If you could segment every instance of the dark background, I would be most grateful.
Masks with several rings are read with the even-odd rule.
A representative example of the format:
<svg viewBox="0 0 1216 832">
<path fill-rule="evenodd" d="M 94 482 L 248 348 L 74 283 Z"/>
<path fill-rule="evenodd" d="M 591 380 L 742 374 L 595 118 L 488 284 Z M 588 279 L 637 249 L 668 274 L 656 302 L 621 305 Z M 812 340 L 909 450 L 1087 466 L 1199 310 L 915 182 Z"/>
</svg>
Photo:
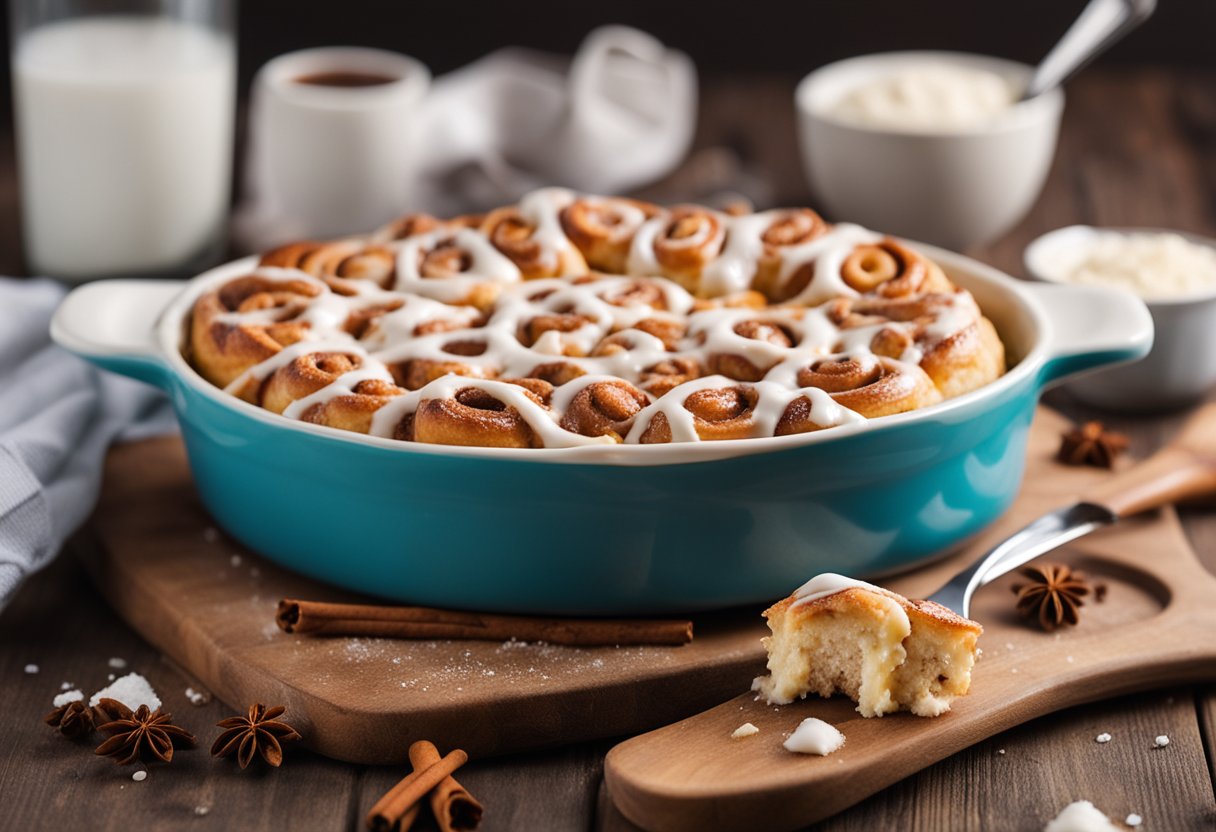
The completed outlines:
<svg viewBox="0 0 1216 832">
<path fill-rule="evenodd" d="M 1085 0 L 929 0 L 740 0 L 736 2 L 677 2 L 657 0 L 486 2 L 442 2 L 438 0 L 245 0 L 239 3 L 239 37 L 242 90 L 261 63 L 278 54 L 305 47 L 340 44 L 375 46 L 404 52 L 420 59 L 439 75 L 505 45 L 519 45 L 570 54 L 588 30 L 605 23 L 625 23 L 647 30 L 670 45 L 688 52 L 706 76 L 737 72 L 764 72 L 800 75 L 820 65 L 855 54 L 896 49 L 931 48 L 979 52 L 1031 62 L 1040 59 L 1085 5 Z M 1146 63 L 1216 67 L 1216 0 L 1160 0 L 1156 15 L 1145 26 L 1101 59 L 1103 63 Z M 3 61 L 3 113 L 9 118 L 8 61 Z M 8 44 L 6 14 L 2 43 Z"/>
</svg>

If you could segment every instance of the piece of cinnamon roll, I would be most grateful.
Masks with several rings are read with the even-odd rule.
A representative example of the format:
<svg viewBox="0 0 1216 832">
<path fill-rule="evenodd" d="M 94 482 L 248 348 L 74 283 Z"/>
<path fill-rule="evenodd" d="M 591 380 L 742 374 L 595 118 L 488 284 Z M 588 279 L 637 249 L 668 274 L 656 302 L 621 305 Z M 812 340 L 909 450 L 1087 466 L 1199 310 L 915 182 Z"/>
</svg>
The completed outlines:
<svg viewBox="0 0 1216 832">
<path fill-rule="evenodd" d="M 629 383 L 619 380 L 592 382 L 581 389 L 570 401 L 560 422 L 563 429 L 586 436 L 608 436 L 618 442 L 622 442 L 632 426 L 634 417 L 650 402 L 645 394 Z"/>
<path fill-rule="evenodd" d="M 487 214 L 481 225 L 481 230 L 497 249 L 517 266 L 526 280 L 582 274 L 587 270 L 587 264 L 582 254 L 563 233 L 558 215 L 560 204 L 566 201 L 555 188 L 530 194 L 519 206 L 510 206 L 497 209 Z"/>
<path fill-rule="evenodd" d="M 372 420 L 376 412 L 393 398 L 404 394 L 404 390 L 389 382 L 378 379 L 364 379 L 352 385 L 349 391 L 343 391 L 300 410 L 299 418 L 303 421 L 349 431 L 367 434 L 371 431 Z"/>
<path fill-rule="evenodd" d="M 385 246 L 352 239 L 327 242 L 302 241 L 286 244 L 262 255 L 259 265 L 286 268 L 294 268 L 320 278 L 338 278 L 344 280 L 367 280 L 382 288 L 389 286 L 395 274 L 396 262 L 396 252 Z M 340 283 L 335 289 L 343 289 Z"/>
<path fill-rule="evenodd" d="M 758 403 L 759 395 L 755 388 L 747 385 L 735 385 L 716 388 L 701 389 L 688 393 L 679 406 L 690 415 L 692 428 L 701 440 L 741 439 L 752 436 L 755 431 L 755 408 Z M 643 444 L 670 443 L 674 436 L 670 419 L 665 411 L 661 410 L 654 413 L 638 440 Z"/>
<path fill-rule="evenodd" d="M 701 276 L 705 268 L 720 255 L 725 239 L 725 216 L 715 211 L 697 206 L 686 205 L 676 207 L 647 221 L 634 237 L 628 261 L 628 272 L 637 275 L 657 275 L 672 279 L 694 294 L 699 294 Z"/>
<path fill-rule="evenodd" d="M 625 274 L 631 244 L 637 232 L 645 222 L 658 214 L 660 209 L 652 204 L 636 200 L 612 197 L 582 197 L 575 200 L 561 210 L 559 217 L 563 231 L 579 250 L 592 269 L 615 274 Z"/>
<path fill-rule="evenodd" d="M 436 231 L 410 237 L 402 242 L 398 254 L 397 276 L 394 287 L 397 291 L 411 292 L 450 304 L 472 306 L 485 311 L 491 307 L 504 286 L 521 281 L 521 273 L 514 263 L 503 255 L 481 234 L 471 229 L 461 228 L 451 231 L 442 228 Z"/>
<path fill-rule="evenodd" d="M 797 338 L 787 324 L 780 321 L 749 318 L 735 323 L 731 331 L 740 338 L 769 345 L 776 348 L 771 350 L 756 350 L 748 354 L 737 352 L 712 352 L 708 358 L 708 369 L 711 374 L 719 374 L 735 380 L 753 382 L 761 380 L 770 369 L 783 359 L 783 351 L 793 348 L 797 342 Z"/>
<path fill-rule="evenodd" d="M 537 392 L 536 379 L 528 387 L 504 382 L 493 388 L 469 386 L 457 390 L 451 398 L 423 399 L 412 419 L 412 440 L 418 442 L 436 444 L 487 447 L 512 447 L 516 448 L 543 447 L 543 443 L 520 410 L 520 406 L 547 409 L 544 397 Z"/>
<path fill-rule="evenodd" d="M 233 279 L 199 297 L 192 310 L 189 341 L 192 363 L 207 381 L 225 388 L 247 370 L 305 337 L 309 324 L 298 319 L 310 302 L 325 291 L 324 287 L 310 280 L 264 272 Z"/>
<path fill-rule="evenodd" d="M 863 354 L 859 356 L 830 357 L 814 362 L 798 371 L 796 378 L 799 387 L 823 390 L 838 404 L 866 418 L 871 418 L 905 412 L 936 403 L 941 400 L 941 395 L 927 374 L 916 365 Z M 776 436 L 804 432 L 820 428 L 819 424 L 810 419 L 812 402 L 804 396 L 796 399 L 787 407 L 775 430 Z"/>
</svg>

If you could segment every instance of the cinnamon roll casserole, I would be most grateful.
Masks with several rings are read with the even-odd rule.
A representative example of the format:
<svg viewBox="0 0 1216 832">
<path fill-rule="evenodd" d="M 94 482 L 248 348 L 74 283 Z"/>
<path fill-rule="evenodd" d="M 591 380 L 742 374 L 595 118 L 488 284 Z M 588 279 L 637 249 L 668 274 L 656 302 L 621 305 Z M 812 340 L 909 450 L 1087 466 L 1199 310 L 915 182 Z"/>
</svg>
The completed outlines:
<svg viewBox="0 0 1216 832">
<path fill-rule="evenodd" d="M 289 418 L 398 440 L 449 445 L 556 448 L 602 443 L 663 443 L 797 434 L 912 410 L 976 389 L 1003 374 L 1003 344 L 972 298 L 923 255 L 893 239 L 850 224 L 829 225 L 809 209 L 781 209 L 732 217 L 697 205 L 666 208 L 630 199 L 584 196 L 560 189 L 544 189 L 486 215 L 443 220 L 424 215 L 406 216 L 365 238 L 288 244 L 264 255 L 250 273 L 209 286 L 192 307 L 186 356 L 207 380 L 239 398 Z"/>
</svg>

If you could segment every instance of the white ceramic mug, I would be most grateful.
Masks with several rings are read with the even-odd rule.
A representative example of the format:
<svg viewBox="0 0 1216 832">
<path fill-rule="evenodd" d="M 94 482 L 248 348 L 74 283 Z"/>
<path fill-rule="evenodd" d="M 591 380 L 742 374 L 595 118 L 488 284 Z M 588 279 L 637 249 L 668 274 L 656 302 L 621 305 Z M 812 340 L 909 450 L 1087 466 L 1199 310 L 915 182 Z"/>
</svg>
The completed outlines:
<svg viewBox="0 0 1216 832">
<path fill-rule="evenodd" d="M 405 208 L 416 158 L 418 116 L 431 79 L 427 67 L 412 58 L 391 51 L 350 47 L 326 47 L 280 55 L 263 66 L 255 79 L 251 115 L 251 144 L 248 179 L 249 199 L 238 229 L 244 241 L 260 247 L 273 240 L 312 237 L 326 238 L 367 231 L 393 218 Z M 302 80 L 334 75 L 362 75 L 381 79 L 377 83 L 345 85 Z"/>
</svg>

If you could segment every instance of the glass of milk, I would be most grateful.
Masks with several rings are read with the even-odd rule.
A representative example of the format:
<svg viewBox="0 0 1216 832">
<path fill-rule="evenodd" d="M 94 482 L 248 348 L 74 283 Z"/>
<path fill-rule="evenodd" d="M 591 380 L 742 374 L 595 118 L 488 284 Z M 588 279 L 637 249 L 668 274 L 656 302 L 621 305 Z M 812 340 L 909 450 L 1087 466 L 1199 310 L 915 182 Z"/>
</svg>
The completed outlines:
<svg viewBox="0 0 1216 832">
<path fill-rule="evenodd" d="M 30 271 L 73 281 L 109 276 L 189 274 L 215 261 L 223 253 L 230 192 L 235 92 L 234 0 L 10 0 L 14 91 L 25 254 Z"/>
</svg>

